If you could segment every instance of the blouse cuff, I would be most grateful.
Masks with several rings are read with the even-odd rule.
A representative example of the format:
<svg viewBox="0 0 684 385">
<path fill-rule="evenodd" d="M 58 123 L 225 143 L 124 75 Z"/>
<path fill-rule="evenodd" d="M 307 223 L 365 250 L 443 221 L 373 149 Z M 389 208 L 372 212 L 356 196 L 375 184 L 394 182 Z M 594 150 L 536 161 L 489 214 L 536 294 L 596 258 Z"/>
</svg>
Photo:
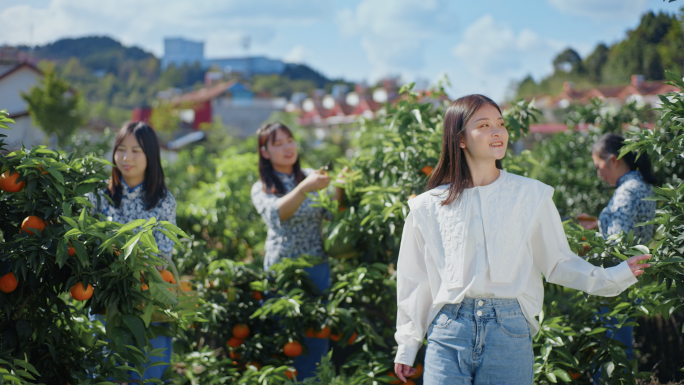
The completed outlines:
<svg viewBox="0 0 684 385">
<path fill-rule="evenodd" d="M 638 281 L 626 261 L 622 261 L 619 265 L 609 268 L 611 271 L 612 278 L 615 283 L 619 288 L 621 293 L 623 291 Z"/>
<path fill-rule="evenodd" d="M 396 354 L 394 362 L 406 365 L 413 366 L 415 359 L 419 349 L 423 346 L 419 343 L 414 346 L 407 344 L 402 344 L 398 345 L 397 354 Z"/>
</svg>

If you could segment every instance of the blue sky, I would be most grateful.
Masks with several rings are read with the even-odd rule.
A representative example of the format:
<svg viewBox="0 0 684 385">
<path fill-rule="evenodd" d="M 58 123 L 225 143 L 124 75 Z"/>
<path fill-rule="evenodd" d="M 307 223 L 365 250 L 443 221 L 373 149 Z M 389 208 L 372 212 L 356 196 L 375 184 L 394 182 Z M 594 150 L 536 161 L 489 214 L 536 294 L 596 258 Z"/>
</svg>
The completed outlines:
<svg viewBox="0 0 684 385">
<path fill-rule="evenodd" d="M 623 38 L 627 30 L 637 26 L 642 14 L 650 10 L 677 13 L 684 2 L 667 3 L 661 0 L 493 0 L 479 2 L 454 0 L 152 0 L 0 0 L 0 44 L 44 44 L 61 38 L 94 35 L 109 35 L 128 45 L 137 45 L 159 56 L 163 55 L 163 38 L 176 36 L 205 41 L 205 57 L 243 56 L 246 52 L 240 44 L 244 36 L 250 36 L 252 43 L 248 53 L 306 63 L 330 77 L 372 82 L 386 75 L 400 75 L 404 81 L 422 80 L 432 82 L 446 74 L 451 80 L 450 96 L 479 92 L 502 100 L 512 82 L 529 74 L 538 79 L 549 73 L 553 57 L 567 47 L 572 47 L 585 57 L 599 42 L 612 43 Z"/>
</svg>

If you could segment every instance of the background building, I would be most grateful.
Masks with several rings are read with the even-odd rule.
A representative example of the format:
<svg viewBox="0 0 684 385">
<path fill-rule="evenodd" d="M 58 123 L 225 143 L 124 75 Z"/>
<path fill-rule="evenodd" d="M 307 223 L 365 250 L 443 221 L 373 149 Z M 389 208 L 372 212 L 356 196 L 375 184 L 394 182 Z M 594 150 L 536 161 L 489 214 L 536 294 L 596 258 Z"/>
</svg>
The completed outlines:
<svg viewBox="0 0 684 385">
<path fill-rule="evenodd" d="M 185 64 L 191 65 L 198 62 L 204 66 L 204 42 L 197 42 L 188 40 L 181 38 L 164 38 L 164 55 L 161 61 L 161 65 L 162 69 L 166 69 L 170 64 L 174 64 L 177 68 Z"/>
</svg>

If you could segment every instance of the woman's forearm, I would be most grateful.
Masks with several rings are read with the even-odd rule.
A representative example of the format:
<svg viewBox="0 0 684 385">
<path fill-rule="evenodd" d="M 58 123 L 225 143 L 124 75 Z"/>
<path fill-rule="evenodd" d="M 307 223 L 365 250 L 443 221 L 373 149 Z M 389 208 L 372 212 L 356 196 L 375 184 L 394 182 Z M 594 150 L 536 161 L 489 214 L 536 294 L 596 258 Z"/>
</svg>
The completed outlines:
<svg viewBox="0 0 684 385">
<path fill-rule="evenodd" d="M 305 191 L 301 187 L 301 185 L 297 185 L 292 191 L 282 197 L 278 200 L 279 216 L 280 220 L 283 221 L 289 219 L 295 213 L 306 198 Z"/>
</svg>

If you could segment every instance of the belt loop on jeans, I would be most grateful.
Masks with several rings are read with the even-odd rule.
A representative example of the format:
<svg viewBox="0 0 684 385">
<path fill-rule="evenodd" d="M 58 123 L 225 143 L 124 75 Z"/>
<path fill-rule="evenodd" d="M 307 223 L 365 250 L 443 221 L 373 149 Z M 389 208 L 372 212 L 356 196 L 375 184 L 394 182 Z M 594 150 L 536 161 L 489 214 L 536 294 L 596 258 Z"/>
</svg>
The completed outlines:
<svg viewBox="0 0 684 385">
<path fill-rule="evenodd" d="M 496 305 L 493 306 L 496 316 L 497 323 L 501 324 L 503 321 L 503 317 L 501 316 L 499 307 Z"/>
</svg>

